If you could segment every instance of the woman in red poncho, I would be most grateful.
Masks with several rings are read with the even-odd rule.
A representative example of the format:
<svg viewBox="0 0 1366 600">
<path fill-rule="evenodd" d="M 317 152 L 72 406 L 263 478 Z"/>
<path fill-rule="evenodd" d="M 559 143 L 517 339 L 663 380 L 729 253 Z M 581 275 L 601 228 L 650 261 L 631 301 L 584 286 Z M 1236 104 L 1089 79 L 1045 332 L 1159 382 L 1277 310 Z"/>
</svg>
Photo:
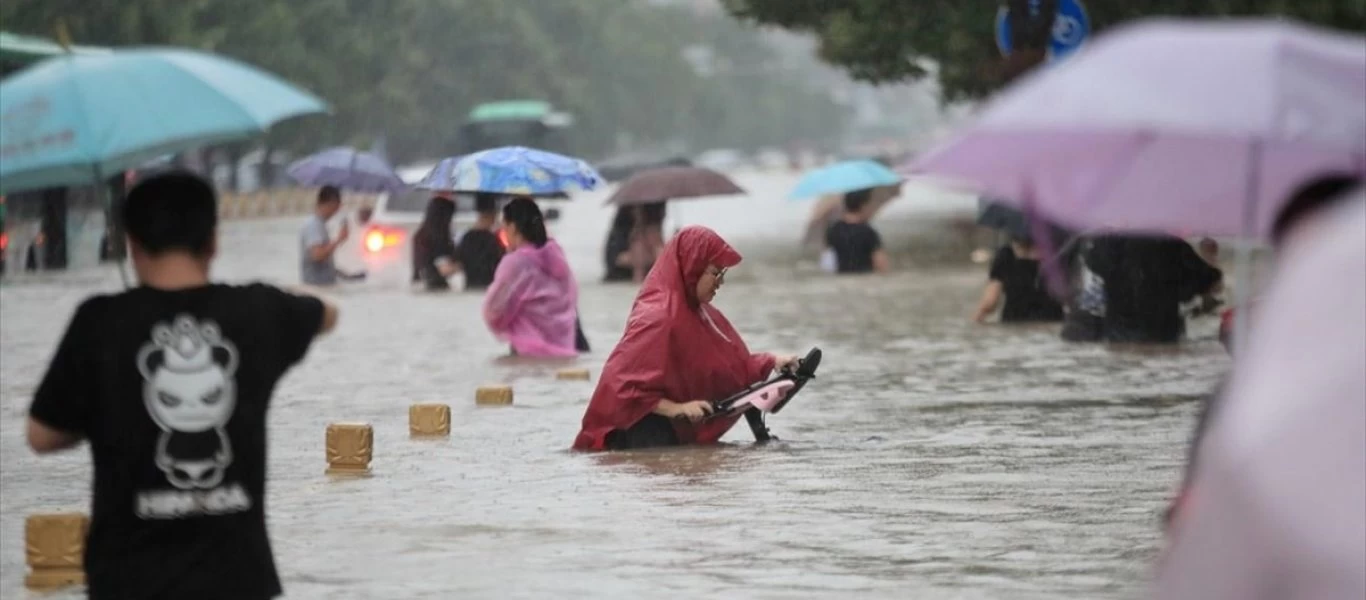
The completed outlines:
<svg viewBox="0 0 1366 600">
<path fill-rule="evenodd" d="M 573 447 L 577 450 L 613 450 L 689 444 L 712 444 L 734 425 L 739 416 L 703 421 L 711 411 L 711 403 L 737 392 L 795 361 L 795 357 L 751 352 L 726 318 L 709 304 L 724 281 L 725 271 L 742 261 L 740 255 L 712 230 L 697 226 L 685 227 L 670 241 L 647 276 L 632 308 L 623 338 L 609 356 Z"/>
</svg>

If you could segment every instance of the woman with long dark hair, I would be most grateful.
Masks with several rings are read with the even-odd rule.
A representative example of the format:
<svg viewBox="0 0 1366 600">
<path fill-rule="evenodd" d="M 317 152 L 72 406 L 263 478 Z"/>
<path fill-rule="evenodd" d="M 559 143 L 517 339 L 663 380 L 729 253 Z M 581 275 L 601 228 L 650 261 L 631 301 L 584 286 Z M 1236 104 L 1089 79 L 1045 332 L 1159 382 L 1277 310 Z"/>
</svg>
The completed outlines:
<svg viewBox="0 0 1366 600">
<path fill-rule="evenodd" d="M 514 353 L 521 356 L 546 357 L 564 357 L 577 355 L 576 335 L 577 325 L 577 285 L 563 251 L 557 243 L 549 238 L 541 210 L 531 198 L 515 197 L 503 209 L 503 228 L 507 238 L 508 252 L 499 264 L 485 298 L 483 310 L 485 320 L 491 332 L 511 344 Z"/>
<path fill-rule="evenodd" d="M 451 225 L 457 205 L 450 199 L 440 196 L 433 196 L 427 205 L 423 220 L 414 235 L 412 246 L 413 273 L 412 280 L 423 282 L 427 290 L 449 290 L 450 286 L 447 279 L 457 271 L 456 260 L 457 252 L 451 231 Z"/>
</svg>

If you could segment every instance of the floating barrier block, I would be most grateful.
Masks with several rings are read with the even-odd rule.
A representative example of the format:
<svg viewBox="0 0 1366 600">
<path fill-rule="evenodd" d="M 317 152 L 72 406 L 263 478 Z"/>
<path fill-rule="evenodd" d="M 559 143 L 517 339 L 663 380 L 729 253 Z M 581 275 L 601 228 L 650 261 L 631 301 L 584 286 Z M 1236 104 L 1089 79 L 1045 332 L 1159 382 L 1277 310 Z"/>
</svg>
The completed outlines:
<svg viewBox="0 0 1366 600">
<path fill-rule="evenodd" d="M 424 403 L 417 403 L 410 406 L 409 416 L 410 426 L 410 435 L 414 437 L 432 437 L 449 436 L 451 425 L 451 413 L 450 406 L 446 404 Z"/>
<path fill-rule="evenodd" d="M 558 380 L 577 381 L 587 381 L 591 379 L 590 372 L 588 369 L 562 369 L 557 372 L 556 377 Z"/>
<path fill-rule="evenodd" d="M 476 396 L 475 400 L 477 405 L 511 405 L 513 402 L 513 391 L 510 386 L 500 385 L 492 385 L 490 386 L 481 386 L 476 391 Z"/>
<path fill-rule="evenodd" d="M 326 434 L 326 456 L 328 464 L 326 475 L 365 476 L 370 474 L 370 466 L 373 450 L 373 429 L 368 423 L 333 423 L 328 426 Z"/>
<path fill-rule="evenodd" d="M 28 517 L 25 524 L 26 558 L 30 571 L 25 580 L 26 587 L 37 590 L 49 590 L 69 586 L 84 585 L 83 554 L 89 523 L 87 516 L 79 513 L 63 513 L 59 514 L 35 514 Z"/>
</svg>

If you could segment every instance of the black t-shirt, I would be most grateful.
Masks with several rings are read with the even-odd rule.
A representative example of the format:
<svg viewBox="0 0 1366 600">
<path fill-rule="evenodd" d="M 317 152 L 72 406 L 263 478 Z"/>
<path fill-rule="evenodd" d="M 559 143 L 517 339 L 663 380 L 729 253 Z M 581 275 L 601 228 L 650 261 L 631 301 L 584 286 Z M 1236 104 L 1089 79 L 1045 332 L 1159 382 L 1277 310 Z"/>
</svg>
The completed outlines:
<svg viewBox="0 0 1366 600">
<path fill-rule="evenodd" d="M 1095 239 L 1086 258 L 1087 265 L 1103 279 L 1106 298 L 1105 334 L 1108 341 L 1117 342 L 1172 343 L 1179 341 L 1185 332 L 1185 319 L 1180 313 L 1180 304 L 1208 291 L 1222 279 L 1222 272 L 1204 261 L 1185 240 L 1170 236 L 1102 236 Z"/>
<path fill-rule="evenodd" d="M 466 289 L 485 289 L 492 283 L 496 269 L 504 253 L 504 249 L 496 234 L 485 229 L 473 229 L 463 235 L 455 253 L 455 258 L 462 266 Z"/>
<path fill-rule="evenodd" d="M 826 244 L 836 255 L 839 273 L 865 273 L 873 271 L 873 254 L 883 247 L 879 235 L 868 223 L 853 223 L 839 221 L 828 227 L 826 235 Z"/>
<path fill-rule="evenodd" d="M 998 250 L 990 267 L 989 278 L 1002 284 L 1005 297 L 1005 302 L 1001 318 L 1002 322 L 1036 322 L 1059 321 L 1063 318 L 1062 305 L 1048 294 L 1040 270 L 1039 260 L 1018 257 L 1009 244 Z"/>
<path fill-rule="evenodd" d="M 414 269 L 413 276 L 413 281 L 423 281 L 428 290 L 449 289 L 449 283 L 436 267 L 436 261 L 442 257 L 453 261 L 457 260 L 457 251 L 454 242 L 449 234 L 444 232 L 434 234 L 425 229 L 419 229 L 415 234 L 413 240 L 412 256 Z"/>
<path fill-rule="evenodd" d="M 115 295 L 91 297 L 78 308 L 35 395 L 29 414 L 48 426 L 87 438 L 94 464 L 92 519 L 84 558 L 90 598 L 123 600 L 182 599 L 262 599 L 282 594 L 265 523 L 266 415 L 275 385 L 305 354 L 322 324 L 323 304 L 317 299 L 289 294 L 269 285 L 212 285 L 174 292 L 141 287 Z"/>
</svg>

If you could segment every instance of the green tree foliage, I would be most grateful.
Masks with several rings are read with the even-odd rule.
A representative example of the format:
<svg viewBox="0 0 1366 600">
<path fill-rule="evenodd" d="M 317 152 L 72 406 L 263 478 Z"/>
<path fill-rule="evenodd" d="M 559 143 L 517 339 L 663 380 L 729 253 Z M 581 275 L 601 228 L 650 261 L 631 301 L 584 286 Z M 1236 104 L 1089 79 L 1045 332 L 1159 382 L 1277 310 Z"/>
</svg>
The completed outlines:
<svg viewBox="0 0 1366 600">
<path fill-rule="evenodd" d="M 1026 41 L 1024 50 L 1010 60 L 1002 59 L 995 45 L 994 20 L 999 5 L 1024 4 L 1024 0 L 983 1 L 979 0 L 721 0 L 731 14 L 747 22 L 814 33 L 820 40 L 819 53 L 824 60 L 843 67 L 856 79 L 873 82 L 915 81 L 929 75 L 926 59 L 938 65 L 937 75 L 947 101 L 979 97 L 1042 60 L 1041 39 Z M 1366 2 L 1355 0 L 1083 0 L 1095 32 L 1124 21 L 1147 16 L 1224 16 L 1283 15 L 1315 24 L 1357 32 L 1366 31 Z M 1027 39 L 1018 33 L 1014 39 Z"/>
<path fill-rule="evenodd" d="M 0 4 L 0 27 L 22 33 L 50 36 L 61 18 L 77 43 L 95 45 L 172 45 L 198 48 L 237 58 L 285 77 L 325 98 L 333 107 L 332 117 L 312 117 L 286 122 L 274 130 L 271 142 L 305 152 L 329 144 L 367 145 L 376 135 L 385 135 L 390 153 L 400 161 L 449 154 L 464 116 L 477 103 L 514 98 L 544 99 L 576 115 L 575 148 L 591 156 L 610 153 L 622 132 L 643 143 L 688 142 L 695 148 L 718 146 L 752 147 L 833 136 L 842 129 L 843 112 L 823 91 L 806 88 L 796 75 L 758 69 L 706 77 L 697 74 L 681 54 L 692 44 L 711 44 L 731 62 L 760 61 L 772 51 L 758 44 L 753 32 L 724 15 L 708 17 L 630 0 L 11 0 Z"/>
</svg>

